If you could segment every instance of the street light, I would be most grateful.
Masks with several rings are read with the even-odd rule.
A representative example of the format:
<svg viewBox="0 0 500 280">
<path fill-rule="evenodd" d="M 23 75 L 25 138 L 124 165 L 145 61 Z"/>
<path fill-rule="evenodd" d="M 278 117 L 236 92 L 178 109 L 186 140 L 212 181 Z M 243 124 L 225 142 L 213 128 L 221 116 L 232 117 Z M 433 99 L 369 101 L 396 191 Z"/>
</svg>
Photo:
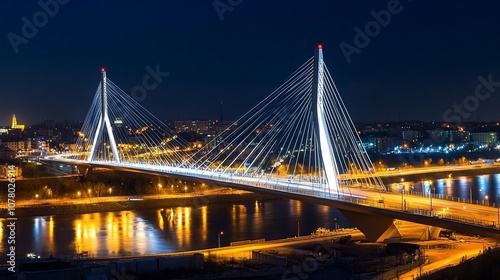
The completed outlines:
<svg viewBox="0 0 500 280">
<path fill-rule="evenodd" d="M 402 211 L 405 211 L 404 200 L 404 180 L 402 177 L 401 180 L 400 188 L 401 194 L 401 203 Z"/>
<path fill-rule="evenodd" d="M 218 233 L 218 246 L 220 249 L 221 245 L 221 235 L 223 235 L 223 232 L 222 231 Z"/>
<path fill-rule="evenodd" d="M 488 195 L 486 195 L 485 198 L 485 205 L 489 206 L 489 203 L 488 199 L 489 199 Z"/>
<path fill-rule="evenodd" d="M 497 222 L 499 228 L 500 226 L 500 210 L 499 199 L 500 193 L 497 192 L 496 201 L 498 212 L 498 220 Z"/>
<path fill-rule="evenodd" d="M 470 184 L 469 187 L 469 203 L 472 204 L 472 184 Z"/>
<path fill-rule="evenodd" d="M 429 185 L 429 190 L 430 206 L 430 216 L 432 217 L 433 208 L 432 205 L 432 181 L 428 181 Z"/>
</svg>

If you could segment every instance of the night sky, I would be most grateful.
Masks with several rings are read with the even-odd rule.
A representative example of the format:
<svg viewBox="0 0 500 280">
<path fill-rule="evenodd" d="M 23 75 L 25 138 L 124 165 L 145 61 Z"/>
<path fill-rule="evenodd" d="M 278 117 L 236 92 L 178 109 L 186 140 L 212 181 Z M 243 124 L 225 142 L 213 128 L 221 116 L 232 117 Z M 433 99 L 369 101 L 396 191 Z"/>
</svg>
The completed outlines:
<svg viewBox="0 0 500 280">
<path fill-rule="evenodd" d="M 313 55 L 315 46 L 323 42 L 325 60 L 354 121 L 443 120 L 447 110 L 468 101 L 469 116 L 460 118 L 464 121 L 500 120 L 500 85 L 490 87 L 493 91 L 487 98 L 484 86 L 480 100 L 474 97 L 479 76 L 500 82 L 500 1 L 426 1 L 422 0 L 380 1 L 338 1 L 326 0 L 296 1 L 218 0 L 139 1 L 97 0 L 92 1 L 44 0 L 40 2 L 67 4 L 50 5 L 50 15 L 35 1 L 4 0 L 0 4 L 0 125 L 8 125 L 12 114 L 16 114 L 20 123 L 33 124 L 46 119 L 63 120 L 83 120 L 99 83 L 101 67 L 106 67 L 108 78 L 128 93 L 141 84 L 147 73 L 146 67 L 170 73 L 139 102 L 161 119 L 217 119 L 220 115 L 220 102 L 224 103 L 224 119 L 235 119 L 280 85 L 292 72 Z M 355 42 L 356 27 L 363 31 L 367 25 L 372 36 L 369 42 Z M 357 51 L 346 58 L 340 46 L 342 42 Z M 31 24 L 37 23 L 37 31 L 23 29 L 23 17 Z M 373 24 L 375 12 L 379 14 L 385 25 Z M 380 10 L 392 10 L 390 22 L 382 16 L 391 13 Z"/>
</svg>

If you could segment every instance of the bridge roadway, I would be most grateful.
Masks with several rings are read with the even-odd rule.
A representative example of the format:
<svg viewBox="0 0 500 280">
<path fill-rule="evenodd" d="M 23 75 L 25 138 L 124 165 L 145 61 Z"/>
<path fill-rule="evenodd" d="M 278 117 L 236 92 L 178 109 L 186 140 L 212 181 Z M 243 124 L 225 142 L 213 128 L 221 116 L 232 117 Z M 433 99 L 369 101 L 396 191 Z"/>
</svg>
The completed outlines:
<svg viewBox="0 0 500 280">
<path fill-rule="evenodd" d="M 313 187 L 311 182 L 298 181 L 282 177 L 246 177 L 235 174 L 217 173 L 204 170 L 196 170 L 186 168 L 141 164 L 106 162 L 92 162 L 73 160 L 47 160 L 47 161 L 94 168 L 101 168 L 155 175 L 165 175 L 185 180 L 189 180 L 202 183 L 208 183 L 238 189 L 274 195 L 274 196 L 329 206 L 339 209 L 361 214 L 383 217 L 408 221 L 470 234 L 490 237 L 500 239 L 500 209 L 492 207 L 485 206 L 412 195 L 370 190 L 345 186 L 342 193 L 329 192 L 323 189 Z"/>
<path fill-rule="evenodd" d="M 433 173 L 449 173 L 474 170 L 484 172 L 488 172 L 488 170 L 492 170 L 500 171 L 500 162 L 493 163 L 482 164 L 466 165 L 460 165 L 438 166 L 420 167 L 416 167 L 401 169 L 381 171 L 377 171 L 377 175 L 382 178 L 396 177 L 403 178 L 406 176 L 415 175 L 427 175 Z M 348 175 L 340 175 L 345 177 L 345 179 L 362 179 L 368 176 L 365 174 L 350 174 Z"/>
</svg>

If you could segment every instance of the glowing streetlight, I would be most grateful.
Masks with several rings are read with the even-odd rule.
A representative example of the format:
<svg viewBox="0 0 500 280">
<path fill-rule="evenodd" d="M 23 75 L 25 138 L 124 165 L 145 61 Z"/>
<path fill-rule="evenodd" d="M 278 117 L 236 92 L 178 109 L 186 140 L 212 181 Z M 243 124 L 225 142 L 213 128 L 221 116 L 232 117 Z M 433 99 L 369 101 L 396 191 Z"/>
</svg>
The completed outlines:
<svg viewBox="0 0 500 280">
<path fill-rule="evenodd" d="M 433 197 L 432 188 L 432 181 L 427 181 L 429 184 L 429 190 L 430 206 L 430 216 L 432 216 L 433 209 L 432 204 L 432 195 Z"/>
<path fill-rule="evenodd" d="M 496 201 L 498 212 L 498 219 L 497 224 L 499 228 L 500 226 L 500 208 L 499 201 L 500 193 L 497 192 Z"/>
<path fill-rule="evenodd" d="M 112 192 L 112 190 L 111 186 L 108 190 L 109 194 L 113 193 Z"/>
<path fill-rule="evenodd" d="M 401 178 L 400 190 L 401 194 L 401 203 L 402 211 L 405 211 L 404 198 L 404 180 L 405 179 Z"/>
<path fill-rule="evenodd" d="M 469 187 L 469 203 L 472 204 L 472 184 L 470 184 Z"/>
<path fill-rule="evenodd" d="M 222 231 L 218 233 L 218 246 L 220 249 L 221 245 L 221 235 L 223 235 L 223 232 Z"/>
</svg>

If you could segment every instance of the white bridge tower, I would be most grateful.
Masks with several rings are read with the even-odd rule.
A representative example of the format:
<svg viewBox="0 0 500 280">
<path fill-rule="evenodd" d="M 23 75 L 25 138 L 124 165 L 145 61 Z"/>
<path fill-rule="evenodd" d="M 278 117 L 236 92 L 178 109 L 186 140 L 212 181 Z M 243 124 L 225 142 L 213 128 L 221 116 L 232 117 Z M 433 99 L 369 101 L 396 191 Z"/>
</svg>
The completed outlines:
<svg viewBox="0 0 500 280">
<path fill-rule="evenodd" d="M 113 161 L 118 163 L 120 162 L 120 158 L 118 150 L 112 129 L 108 114 L 107 93 L 107 86 L 106 69 L 101 69 L 102 74 L 101 91 L 101 112 L 96 132 L 88 159 L 88 161 L 93 161 L 95 157 L 95 154 L 98 149 L 95 148 L 99 145 L 102 145 L 101 141 L 104 130 L 107 132 L 109 139 L 111 148 L 113 155 Z"/>
<path fill-rule="evenodd" d="M 330 135 L 325 117 L 325 102 L 324 77 L 325 73 L 324 68 L 324 63 L 321 43 L 315 51 L 312 96 L 312 105 L 314 125 L 314 131 L 319 143 L 320 153 L 324 168 L 323 172 L 325 176 L 328 186 L 331 191 L 335 191 L 339 190 L 339 182 L 336 174 L 340 174 L 336 164 Z"/>
</svg>

